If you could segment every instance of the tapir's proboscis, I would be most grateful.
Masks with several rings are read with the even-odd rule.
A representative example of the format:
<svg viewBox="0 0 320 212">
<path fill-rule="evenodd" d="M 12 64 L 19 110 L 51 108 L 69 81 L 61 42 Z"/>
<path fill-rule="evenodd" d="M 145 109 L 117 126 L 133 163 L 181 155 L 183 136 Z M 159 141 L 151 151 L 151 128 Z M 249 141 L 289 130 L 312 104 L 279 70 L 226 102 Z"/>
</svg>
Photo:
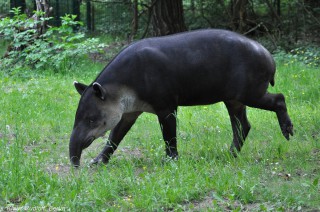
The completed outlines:
<svg viewBox="0 0 320 212">
<path fill-rule="evenodd" d="M 91 163 L 107 163 L 121 141 L 141 114 L 145 112 L 157 115 L 162 131 L 167 156 L 174 159 L 178 157 L 176 130 L 176 119 L 178 106 L 204 105 L 224 102 L 230 117 L 233 134 L 233 139 L 230 150 L 235 157 L 241 149 L 250 129 L 246 113 L 246 106 L 272 111 L 276 113 L 282 133 L 287 140 L 293 135 L 293 126 L 288 114 L 283 93 L 273 94 L 267 92 L 268 84 L 274 85 L 275 63 L 270 53 L 260 44 L 239 34 L 224 30 L 201 30 L 160 37 L 150 38 L 133 43 L 123 50 L 110 62 L 89 86 L 77 82 L 73 83 L 81 96 L 75 118 L 74 126 L 70 140 L 69 149 L 71 163 L 75 166 L 79 166 L 82 151 L 90 145 L 95 139 L 105 135 L 107 131 L 111 130 L 107 143 L 102 151 Z"/>
</svg>

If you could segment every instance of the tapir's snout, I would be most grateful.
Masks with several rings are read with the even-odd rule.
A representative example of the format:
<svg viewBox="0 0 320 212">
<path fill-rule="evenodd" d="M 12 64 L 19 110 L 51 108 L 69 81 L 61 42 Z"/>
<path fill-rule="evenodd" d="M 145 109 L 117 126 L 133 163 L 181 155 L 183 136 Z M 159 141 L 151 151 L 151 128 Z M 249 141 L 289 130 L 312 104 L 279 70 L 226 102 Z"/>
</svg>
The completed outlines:
<svg viewBox="0 0 320 212">
<path fill-rule="evenodd" d="M 79 141 L 76 137 L 75 133 L 73 132 L 70 139 L 69 146 L 69 155 L 71 163 L 73 166 L 78 167 L 80 165 L 80 161 L 82 150 L 82 146 Z"/>
<path fill-rule="evenodd" d="M 82 150 L 90 146 L 95 139 L 95 138 L 96 137 L 92 136 L 87 139 L 82 143 L 82 148 L 81 146 Z"/>
<path fill-rule="evenodd" d="M 93 141 L 98 138 L 91 134 L 95 134 L 95 133 L 82 127 L 76 126 L 78 127 L 74 127 L 74 128 L 71 135 L 69 145 L 69 155 L 71 163 L 74 167 L 76 167 L 80 166 L 80 162 L 82 151 L 91 145 Z"/>
<path fill-rule="evenodd" d="M 94 136 L 90 136 L 90 137 L 84 140 L 81 139 L 79 135 L 80 134 L 74 131 L 76 130 L 74 130 L 71 136 L 69 146 L 69 153 L 71 164 L 76 167 L 80 166 L 80 162 L 82 151 L 83 150 L 91 145 L 95 138 Z"/>
<path fill-rule="evenodd" d="M 70 160 L 72 165 L 72 166 L 76 167 L 76 168 L 80 166 L 80 158 L 79 158 L 76 156 L 72 156 Z"/>
</svg>

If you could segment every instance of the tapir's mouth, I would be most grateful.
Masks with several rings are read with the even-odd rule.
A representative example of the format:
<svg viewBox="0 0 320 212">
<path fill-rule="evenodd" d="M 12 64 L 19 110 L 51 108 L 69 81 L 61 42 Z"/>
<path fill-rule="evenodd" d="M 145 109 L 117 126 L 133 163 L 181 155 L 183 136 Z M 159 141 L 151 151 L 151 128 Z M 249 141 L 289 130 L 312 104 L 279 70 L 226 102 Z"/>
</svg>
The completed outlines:
<svg viewBox="0 0 320 212">
<path fill-rule="evenodd" d="M 82 148 L 83 149 L 84 149 L 90 146 L 95 139 L 95 138 L 96 137 L 92 136 L 90 137 L 83 143 Z"/>
</svg>

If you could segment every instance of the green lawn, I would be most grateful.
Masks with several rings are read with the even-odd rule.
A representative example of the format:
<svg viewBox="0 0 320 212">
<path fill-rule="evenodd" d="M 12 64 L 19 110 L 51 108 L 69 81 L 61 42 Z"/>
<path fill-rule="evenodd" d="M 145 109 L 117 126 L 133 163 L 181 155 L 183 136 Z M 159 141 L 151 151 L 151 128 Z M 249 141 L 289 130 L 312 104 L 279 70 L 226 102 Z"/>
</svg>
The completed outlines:
<svg viewBox="0 0 320 212">
<path fill-rule="evenodd" d="M 179 161 L 165 162 L 164 144 L 156 116 L 149 114 L 143 114 L 123 141 L 107 166 L 88 167 L 89 162 L 102 150 L 105 140 L 97 139 L 83 154 L 81 168 L 75 169 L 70 167 L 68 155 L 68 145 L 74 117 L 79 98 L 72 84 L 74 80 L 90 83 L 100 71 L 103 65 L 99 64 L 86 65 L 76 72 L 65 74 L 54 74 L 49 72 L 23 73 L 19 75 L 10 76 L 0 71 L 0 162 L 1 166 L 0 179 L 0 211 L 14 209 L 35 209 L 40 207 L 45 210 L 76 211 L 205 211 L 213 208 L 218 211 L 320 211 L 320 107 L 320 88 L 319 84 L 320 72 L 318 68 L 311 68 L 299 63 L 283 63 L 278 65 L 275 88 L 269 88 L 269 92 L 281 92 L 285 95 L 288 108 L 296 133 L 289 142 L 281 134 L 275 113 L 249 108 L 248 115 L 252 128 L 240 156 L 236 159 L 230 157 L 228 149 L 232 139 L 232 133 L 227 111 L 222 103 L 208 106 L 180 107 L 178 113 L 178 145 L 180 156 Z"/>
</svg>

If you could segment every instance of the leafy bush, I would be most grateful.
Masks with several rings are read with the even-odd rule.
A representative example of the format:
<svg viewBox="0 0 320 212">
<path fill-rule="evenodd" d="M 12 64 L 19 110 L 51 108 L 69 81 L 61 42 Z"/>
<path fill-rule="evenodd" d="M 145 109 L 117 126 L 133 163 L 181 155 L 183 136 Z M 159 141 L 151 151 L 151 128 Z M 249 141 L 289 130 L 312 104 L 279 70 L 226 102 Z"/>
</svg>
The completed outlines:
<svg viewBox="0 0 320 212">
<path fill-rule="evenodd" d="M 275 52 L 274 57 L 286 65 L 291 64 L 298 62 L 303 62 L 306 66 L 311 67 L 320 67 L 320 47 L 309 45 L 311 46 L 304 46 L 296 48 L 293 49 L 288 52 L 286 52 L 282 50 Z"/>
<path fill-rule="evenodd" d="M 294 49 L 290 51 L 290 57 L 302 62 L 309 66 L 318 67 L 320 66 L 320 47 L 312 46 L 307 46 L 305 47 L 301 47 Z"/>
<path fill-rule="evenodd" d="M 36 15 L 41 17 L 40 20 L 35 20 L 31 18 L 27 18 L 26 14 L 21 14 L 19 8 L 16 8 L 10 11 L 14 13 L 14 18 L 5 18 L 0 21 L 0 35 L 10 43 L 9 50 L 4 58 L 0 61 L 0 68 L 7 70 L 13 70 L 28 67 L 35 69 L 52 69 L 56 71 L 63 71 L 72 69 L 74 65 L 89 54 L 91 53 L 102 52 L 105 47 L 105 44 L 99 44 L 99 39 L 95 38 L 86 38 L 84 33 L 80 32 L 75 32 L 75 28 L 82 26 L 82 22 L 75 21 L 76 15 L 67 15 L 61 17 L 62 25 L 58 27 L 50 27 L 43 33 L 39 33 L 38 26 L 49 20 L 51 18 L 44 18 L 40 11 Z"/>
</svg>

